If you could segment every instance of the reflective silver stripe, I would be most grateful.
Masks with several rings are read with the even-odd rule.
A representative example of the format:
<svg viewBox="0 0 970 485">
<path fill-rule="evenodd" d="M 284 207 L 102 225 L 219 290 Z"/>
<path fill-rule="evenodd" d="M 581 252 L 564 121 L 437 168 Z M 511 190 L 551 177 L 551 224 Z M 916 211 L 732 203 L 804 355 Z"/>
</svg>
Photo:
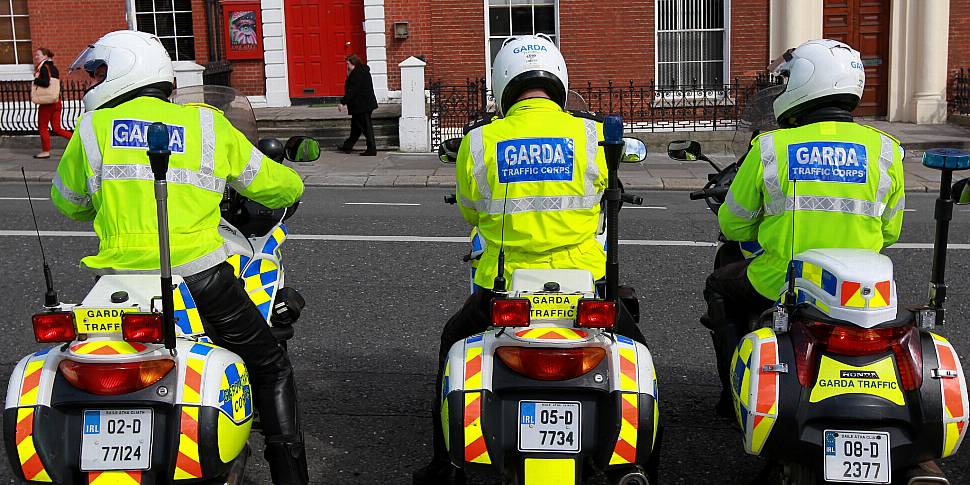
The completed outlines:
<svg viewBox="0 0 970 485">
<path fill-rule="evenodd" d="M 229 253 L 223 246 L 213 251 L 192 261 L 172 268 L 172 275 L 184 276 L 190 276 L 211 268 L 227 260 Z M 138 270 L 105 268 L 85 268 L 98 275 L 121 274 L 148 274 L 155 275 L 159 274 L 159 270 Z"/>
<path fill-rule="evenodd" d="M 88 178 L 87 183 L 89 194 L 93 195 L 100 190 L 101 182 L 101 176 L 102 156 L 96 134 L 93 125 L 93 113 L 88 113 L 82 117 L 78 126 L 77 130 L 89 164 L 93 175 Z"/>
<path fill-rule="evenodd" d="M 600 174 L 599 167 L 596 161 L 596 157 L 599 146 L 597 123 L 594 120 L 584 119 L 586 135 L 586 146 L 587 152 L 586 159 L 585 186 L 584 196 L 593 196 L 596 192 L 595 183 Z"/>
<path fill-rule="evenodd" d="M 491 189 L 488 183 L 488 179 L 485 161 L 485 151 L 483 137 L 483 127 L 479 127 L 472 130 L 469 134 L 470 149 L 473 165 L 473 174 L 475 178 L 478 189 L 483 199 L 487 199 L 491 198 Z"/>
<path fill-rule="evenodd" d="M 732 213 L 737 217 L 747 221 L 752 221 L 758 218 L 761 214 L 761 207 L 754 211 L 746 209 L 737 202 L 732 191 L 729 191 L 725 201 L 725 203 Z"/>
<path fill-rule="evenodd" d="M 888 221 L 893 219 L 899 211 L 905 210 L 905 194 L 903 194 L 895 207 L 887 207 L 883 213 L 882 216 L 883 219 Z"/>
<path fill-rule="evenodd" d="M 472 200 L 459 193 L 458 198 L 460 203 L 463 207 L 477 211 L 479 208 L 479 204 Z"/>
<path fill-rule="evenodd" d="M 261 167 L 262 159 L 264 158 L 264 154 L 258 149 L 253 147 L 250 158 L 246 165 L 238 177 L 229 184 L 237 190 L 242 191 L 246 189 L 250 185 L 257 175 Z"/>
<path fill-rule="evenodd" d="M 225 187 L 225 180 L 211 175 L 205 175 L 191 170 L 178 168 L 170 168 L 167 173 L 167 181 L 170 183 L 191 185 L 198 188 L 222 194 Z M 136 180 L 153 181 L 154 179 L 150 166 L 134 164 L 103 165 L 101 176 L 101 180 Z"/>
<path fill-rule="evenodd" d="M 89 208 L 93 206 L 90 199 L 87 195 L 76 193 L 65 185 L 64 184 L 59 173 L 55 172 L 55 173 L 52 183 L 53 186 L 62 197 L 75 205 L 85 208 Z"/>
<path fill-rule="evenodd" d="M 215 143 L 214 115 L 212 111 L 208 109 L 200 109 L 200 124 L 202 141 L 200 165 L 199 172 L 204 175 L 213 175 L 215 163 L 214 159 Z"/>
<path fill-rule="evenodd" d="M 780 185 L 777 159 L 775 151 L 773 135 L 769 133 L 759 138 L 761 158 L 763 169 L 763 179 L 766 191 L 766 195 L 768 200 L 765 212 L 769 215 L 774 215 L 782 213 L 785 209 L 785 197 Z"/>
<path fill-rule="evenodd" d="M 549 212 L 584 209 L 590 209 L 598 205 L 603 195 L 598 193 L 591 196 L 543 196 L 508 198 L 506 214 L 512 214 L 524 212 Z M 493 200 L 482 200 L 474 203 L 477 211 L 495 215 L 502 214 L 505 207 L 505 199 L 497 199 Z"/>
<path fill-rule="evenodd" d="M 881 148 L 879 160 L 879 181 L 875 200 L 879 202 L 885 202 L 885 199 L 891 188 L 892 182 L 889 172 L 891 166 L 893 162 L 893 145 L 891 140 L 888 136 L 880 134 L 881 140 Z"/>
<path fill-rule="evenodd" d="M 876 217 L 880 217 L 886 207 L 882 203 L 859 199 L 821 196 L 802 195 L 800 196 L 786 198 L 786 210 L 798 210 L 831 212 Z"/>
</svg>

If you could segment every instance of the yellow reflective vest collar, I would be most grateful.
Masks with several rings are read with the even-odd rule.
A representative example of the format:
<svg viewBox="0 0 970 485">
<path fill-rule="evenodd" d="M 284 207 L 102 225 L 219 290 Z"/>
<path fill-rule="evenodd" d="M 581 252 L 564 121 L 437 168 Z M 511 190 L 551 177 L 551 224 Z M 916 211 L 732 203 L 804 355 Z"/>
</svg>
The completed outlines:
<svg viewBox="0 0 970 485">
<path fill-rule="evenodd" d="M 488 181 L 483 133 L 487 125 L 479 126 L 468 133 L 470 153 L 473 165 L 473 174 L 482 197 L 477 202 L 462 196 L 460 203 L 466 207 L 487 214 L 513 214 L 521 212 L 539 212 L 589 209 L 600 203 L 603 194 L 595 188 L 595 183 L 600 175 L 599 166 L 595 162 L 599 143 L 597 121 L 583 118 L 586 138 L 586 155 L 587 163 L 584 181 L 584 196 L 537 196 L 510 198 L 506 200 L 502 193 L 493 198 L 492 189 Z M 534 98 L 521 101 L 513 105 L 506 116 L 510 116 L 522 109 L 545 109 L 559 111 L 563 111 L 555 102 L 542 98 Z"/>
</svg>

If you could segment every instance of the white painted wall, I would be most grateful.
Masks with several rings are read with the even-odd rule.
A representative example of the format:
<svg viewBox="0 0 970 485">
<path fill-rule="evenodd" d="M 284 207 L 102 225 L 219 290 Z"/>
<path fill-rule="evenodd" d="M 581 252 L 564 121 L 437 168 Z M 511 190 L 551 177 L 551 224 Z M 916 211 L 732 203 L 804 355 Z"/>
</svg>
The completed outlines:
<svg viewBox="0 0 970 485">
<path fill-rule="evenodd" d="M 286 56 L 285 19 L 283 7 L 283 0 L 261 0 L 265 73 L 266 94 L 262 97 L 250 97 L 251 102 L 257 107 L 283 107 L 290 106 L 290 97 L 288 81 L 288 72 Z"/>
<path fill-rule="evenodd" d="M 400 151 L 410 153 L 424 153 L 431 152 L 425 92 L 425 62 L 414 57 L 410 57 L 399 64 L 401 72 L 401 115 L 399 127 Z"/>
<path fill-rule="evenodd" d="M 366 52 L 365 53 L 367 63 L 370 68 L 376 97 L 379 103 L 385 103 L 389 102 L 388 81 L 388 71 L 386 49 L 386 37 L 384 0 L 364 0 L 364 27 Z"/>
<path fill-rule="evenodd" d="M 891 12 L 888 104 L 887 117 L 889 121 L 913 122 L 919 124 L 945 124 L 947 117 L 946 94 L 949 15 L 949 0 L 893 0 Z"/>
</svg>

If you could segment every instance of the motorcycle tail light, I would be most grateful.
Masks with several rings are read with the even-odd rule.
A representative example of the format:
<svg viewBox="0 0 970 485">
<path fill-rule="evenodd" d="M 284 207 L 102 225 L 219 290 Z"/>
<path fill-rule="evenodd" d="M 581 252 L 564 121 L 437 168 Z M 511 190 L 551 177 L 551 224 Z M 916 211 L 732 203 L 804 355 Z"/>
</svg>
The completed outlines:
<svg viewBox="0 0 970 485">
<path fill-rule="evenodd" d="M 492 299 L 491 308 L 491 318 L 492 326 L 497 327 L 526 327 L 530 325 L 531 313 L 531 304 L 528 299 L 516 298 L 503 299 Z"/>
<path fill-rule="evenodd" d="M 922 383 L 922 352 L 919 342 L 919 330 L 912 326 L 868 329 L 809 321 L 796 323 L 793 327 L 792 337 L 795 349 L 797 372 L 800 384 L 804 387 L 811 387 L 814 383 L 820 353 L 825 352 L 838 355 L 851 356 L 879 355 L 890 350 L 895 355 L 902 387 L 907 391 L 918 389 Z"/>
<path fill-rule="evenodd" d="M 50 312 L 32 315 L 32 323 L 35 339 L 39 343 L 69 342 L 77 338 L 73 313 L 67 312 Z"/>
<path fill-rule="evenodd" d="M 160 359 L 135 362 L 83 363 L 65 359 L 59 365 L 60 371 L 71 385 L 90 394 L 101 395 L 116 395 L 125 394 L 141 390 L 156 383 L 168 374 L 175 366 L 175 362 L 170 359 Z"/>
<path fill-rule="evenodd" d="M 577 310 L 577 326 L 584 328 L 612 328 L 615 324 L 617 312 L 615 301 L 593 300 L 579 300 Z"/>
<path fill-rule="evenodd" d="M 129 342 L 152 343 L 162 343 L 164 339 L 162 315 L 157 313 L 127 313 L 122 316 L 122 329 L 123 339 Z"/>
<path fill-rule="evenodd" d="M 500 347 L 495 351 L 500 360 L 515 372 L 534 379 L 549 381 L 567 380 L 581 376 L 598 366 L 607 353 L 604 349 L 595 347 L 563 348 Z"/>
</svg>

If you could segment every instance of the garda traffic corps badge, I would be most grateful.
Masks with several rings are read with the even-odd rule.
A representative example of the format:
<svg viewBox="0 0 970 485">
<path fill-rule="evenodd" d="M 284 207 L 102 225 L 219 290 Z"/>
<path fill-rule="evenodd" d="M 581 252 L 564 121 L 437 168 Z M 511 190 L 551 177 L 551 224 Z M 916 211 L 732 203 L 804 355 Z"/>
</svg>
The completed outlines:
<svg viewBox="0 0 970 485">
<path fill-rule="evenodd" d="M 134 148 L 143 150 L 147 150 L 148 146 L 147 133 L 148 135 L 148 128 L 152 122 L 140 120 L 126 119 L 114 119 L 112 127 L 112 141 L 111 146 L 114 148 Z M 182 126 L 172 125 L 168 125 L 169 139 L 169 148 L 173 153 L 180 154 L 185 154 L 185 128 Z"/>
<path fill-rule="evenodd" d="M 570 138 L 529 138 L 502 141 L 497 144 L 497 164 L 499 183 L 519 182 L 558 181 L 573 181 L 574 159 L 574 141 Z"/>
<path fill-rule="evenodd" d="M 853 143 L 824 141 L 793 144 L 788 146 L 789 181 L 814 181 L 837 182 L 863 184 L 867 183 L 868 161 L 865 145 Z"/>
</svg>

